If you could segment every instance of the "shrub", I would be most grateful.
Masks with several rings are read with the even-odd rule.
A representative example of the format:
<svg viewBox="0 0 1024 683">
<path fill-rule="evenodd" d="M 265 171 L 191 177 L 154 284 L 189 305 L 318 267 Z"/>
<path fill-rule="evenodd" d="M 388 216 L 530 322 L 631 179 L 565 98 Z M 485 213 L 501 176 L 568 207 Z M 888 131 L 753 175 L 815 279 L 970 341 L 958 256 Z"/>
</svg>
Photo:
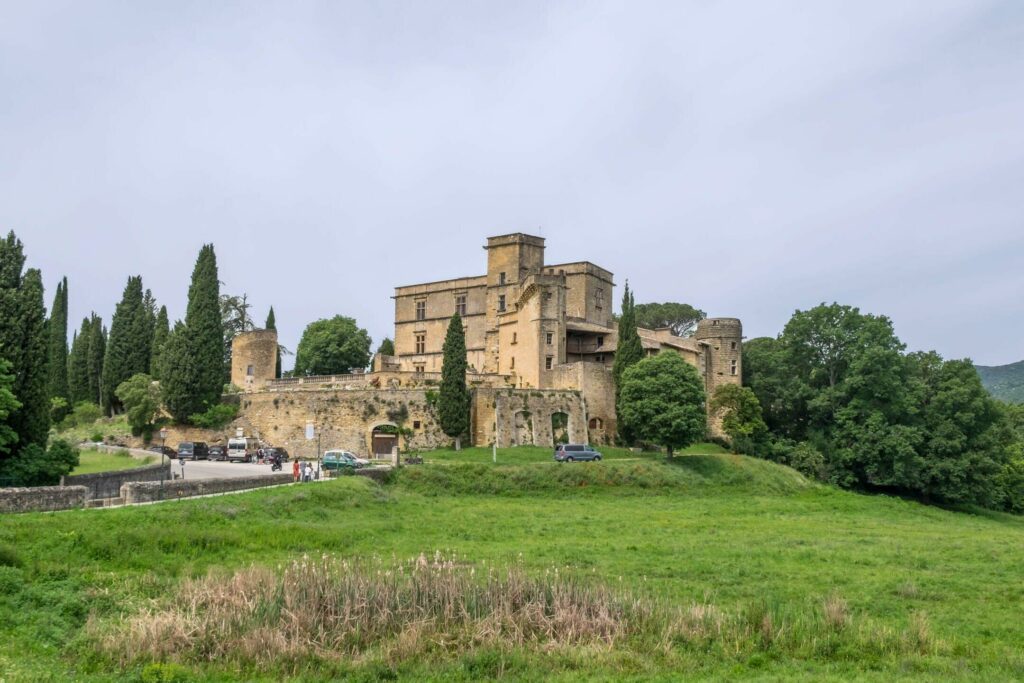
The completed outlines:
<svg viewBox="0 0 1024 683">
<path fill-rule="evenodd" d="M 97 443 L 103 442 L 104 438 L 102 432 L 94 432 L 90 437 L 90 441 Z"/>
<path fill-rule="evenodd" d="M 46 486 L 58 484 L 61 477 L 67 474 L 79 464 L 79 451 L 67 442 L 59 439 L 52 442 L 47 450 L 36 444 L 31 444 L 20 451 L 17 456 L 4 462 L 3 478 L 11 479 L 19 486 Z"/>
<path fill-rule="evenodd" d="M 190 422 L 196 426 L 209 429 L 219 429 L 224 427 L 237 417 L 239 409 L 237 405 L 225 404 L 216 404 L 203 413 L 198 413 L 190 416 Z"/>
</svg>

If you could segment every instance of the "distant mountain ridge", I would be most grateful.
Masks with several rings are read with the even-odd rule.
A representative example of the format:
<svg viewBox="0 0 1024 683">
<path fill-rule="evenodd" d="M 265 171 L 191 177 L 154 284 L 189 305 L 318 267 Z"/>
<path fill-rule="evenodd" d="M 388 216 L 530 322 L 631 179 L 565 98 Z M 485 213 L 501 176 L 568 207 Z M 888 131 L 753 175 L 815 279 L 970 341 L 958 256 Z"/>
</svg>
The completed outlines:
<svg viewBox="0 0 1024 683">
<path fill-rule="evenodd" d="M 1004 401 L 1016 403 L 1024 403 L 1024 360 L 1018 362 L 1000 366 L 975 366 L 983 384 L 993 396 Z"/>
</svg>

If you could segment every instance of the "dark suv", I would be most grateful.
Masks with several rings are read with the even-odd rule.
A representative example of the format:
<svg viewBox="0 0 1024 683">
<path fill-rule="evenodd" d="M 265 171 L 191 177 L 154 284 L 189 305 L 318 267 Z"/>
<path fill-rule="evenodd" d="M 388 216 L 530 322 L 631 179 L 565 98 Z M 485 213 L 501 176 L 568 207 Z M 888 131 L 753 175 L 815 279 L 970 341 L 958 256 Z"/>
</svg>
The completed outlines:
<svg viewBox="0 0 1024 683">
<path fill-rule="evenodd" d="M 209 457 L 209 450 L 206 442 L 180 442 L 178 448 L 178 460 L 207 460 Z"/>
<path fill-rule="evenodd" d="M 554 459 L 559 462 L 588 461 L 601 461 L 601 454 L 588 445 L 580 444 L 561 444 L 555 448 Z"/>
</svg>

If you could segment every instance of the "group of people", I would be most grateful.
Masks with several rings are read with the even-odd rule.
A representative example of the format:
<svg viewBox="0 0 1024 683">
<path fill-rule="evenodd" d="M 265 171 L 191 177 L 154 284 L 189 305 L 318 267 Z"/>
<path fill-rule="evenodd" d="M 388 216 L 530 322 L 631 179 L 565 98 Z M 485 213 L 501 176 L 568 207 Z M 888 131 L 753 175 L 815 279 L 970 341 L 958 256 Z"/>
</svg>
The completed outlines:
<svg viewBox="0 0 1024 683">
<path fill-rule="evenodd" d="M 294 460 L 292 469 L 294 482 L 306 482 L 313 481 L 316 477 L 316 471 L 312 463 L 306 461 L 302 462 Z"/>
</svg>

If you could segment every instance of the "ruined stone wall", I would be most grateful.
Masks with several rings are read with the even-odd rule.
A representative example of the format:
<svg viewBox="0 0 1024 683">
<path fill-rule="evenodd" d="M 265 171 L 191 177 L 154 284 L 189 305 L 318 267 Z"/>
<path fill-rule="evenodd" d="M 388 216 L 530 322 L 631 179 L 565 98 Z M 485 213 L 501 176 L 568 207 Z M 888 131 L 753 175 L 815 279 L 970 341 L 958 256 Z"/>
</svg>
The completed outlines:
<svg viewBox="0 0 1024 683">
<path fill-rule="evenodd" d="M 566 416 L 565 432 L 570 442 L 578 443 L 586 440 L 586 425 L 583 400 L 579 393 L 574 391 L 509 389 L 478 389 L 474 395 L 474 444 L 487 445 L 494 442 L 501 448 L 519 445 L 553 446 L 556 435 L 552 428 L 552 414 L 563 412 Z"/>
<path fill-rule="evenodd" d="M 61 478 L 61 486 L 83 486 L 88 490 L 87 499 L 115 498 L 119 496 L 122 485 L 129 482 L 159 481 L 171 479 L 171 462 L 168 460 L 163 463 L 124 470 L 76 475 L 69 475 Z"/>
<path fill-rule="evenodd" d="M 614 400 L 614 381 L 610 366 L 598 363 L 580 361 L 557 366 L 551 377 L 555 387 L 566 390 L 578 390 L 584 400 L 585 414 L 587 429 L 585 442 L 596 445 L 612 444 L 616 429 L 616 418 Z"/>
<path fill-rule="evenodd" d="M 278 344 L 276 330 L 255 330 L 237 335 L 232 341 L 231 383 L 245 391 L 259 390 L 267 381 L 275 378 Z"/>
<path fill-rule="evenodd" d="M 287 473 L 242 477 L 198 480 L 180 479 L 164 482 L 133 482 L 124 484 L 121 488 L 120 495 L 126 504 L 134 504 L 183 498 L 259 488 L 278 485 L 291 484 L 293 480 L 292 473 Z"/>
</svg>

